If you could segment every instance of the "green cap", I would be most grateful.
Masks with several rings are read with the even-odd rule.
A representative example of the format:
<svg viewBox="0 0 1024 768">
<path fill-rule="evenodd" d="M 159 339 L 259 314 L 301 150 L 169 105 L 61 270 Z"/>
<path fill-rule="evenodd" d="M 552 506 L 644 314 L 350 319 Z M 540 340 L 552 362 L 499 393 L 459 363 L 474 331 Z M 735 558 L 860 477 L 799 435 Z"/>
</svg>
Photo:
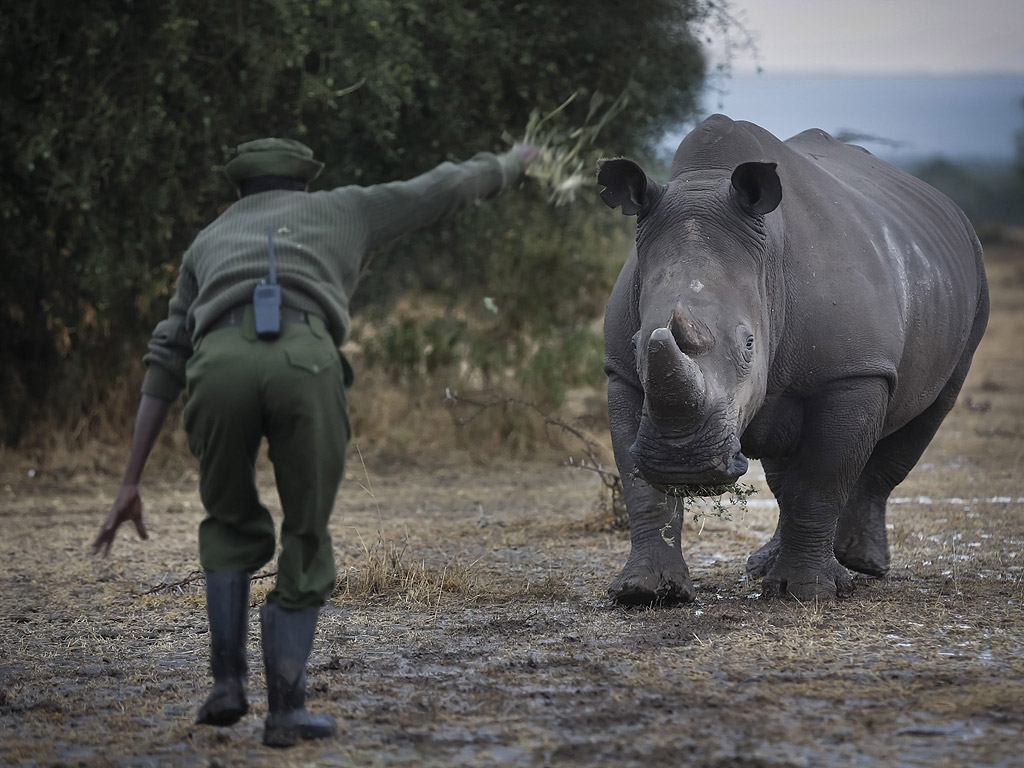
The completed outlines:
<svg viewBox="0 0 1024 768">
<path fill-rule="evenodd" d="M 312 150 L 303 143 L 291 139 L 265 138 L 239 144 L 237 154 L 224 168 L 225 176 L 237 187 L 243 180 L 257 176 L 272 175 L 298 179 L 309 182 L 315 179 L 323 169 L 324 164 L 314 159 Z"/>
</svg>

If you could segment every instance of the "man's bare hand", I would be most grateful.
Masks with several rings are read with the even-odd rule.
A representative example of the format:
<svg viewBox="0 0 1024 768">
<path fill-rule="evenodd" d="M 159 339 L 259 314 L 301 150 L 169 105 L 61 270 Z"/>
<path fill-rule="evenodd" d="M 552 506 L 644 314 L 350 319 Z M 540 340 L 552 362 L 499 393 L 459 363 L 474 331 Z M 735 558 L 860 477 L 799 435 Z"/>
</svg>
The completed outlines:
<svg viewBox="0 0 1024 768">
<path fill-rule="evenodd" d="M 105 557 L 109 555 L 118 527 L 123 523 L 129 521 L 133 522 L 140 538 L 145 540 L 149 538 L 142 518 L 142 502 L 138 485 L 124 484 L 120 489 L 112 509 L 92 545 L 94 554 L 101 554 Z"/>
<path fill-rule="evenodd" d="M 541 148 L 535 145 L 527 143 L 518 143 L 512 147 L 511 152 L 519 156 L 524 162 L 528 166 L 534 162 L 542 153 Z"/>
</svg>

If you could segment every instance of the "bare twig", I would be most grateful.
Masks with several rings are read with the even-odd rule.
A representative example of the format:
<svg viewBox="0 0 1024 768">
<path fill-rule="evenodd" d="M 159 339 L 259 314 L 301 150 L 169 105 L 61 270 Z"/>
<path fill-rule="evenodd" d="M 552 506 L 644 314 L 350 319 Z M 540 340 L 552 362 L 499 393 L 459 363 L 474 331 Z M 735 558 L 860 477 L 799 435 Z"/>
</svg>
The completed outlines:
<svg viewBox="0 0 1024 768">
<path fill-rule="evenodd" d="M 194 570 L 187 576 L 179 581 L 159 584 L 145 591 L 135 594 L 139 597 L 157 593 L 165 590 L 174 589 L 178 589 L 201 581 L 205 582 L 206 576 L 205 572 L 200 570 Z M 277 575 L 277 570 L 252 575 L 249 582 L 272 577 Z"/>
<path fill-rule="evenodd" d="M 597 455 L 600 446 L 594 440 L 572 425 L 551 416 L 534 403 L 510 396 L 499 396 L 487 402 L 484 402 L 461 396 L 454 390 L 449 387 L 445 391 L 445 401 L 453 410 L 462 404 L 478 409 L 467 418 L 456 418 L 458 426 L 467 426 L 486 411 L 498 407 L 517 406 L 533 412 L 542 419 L 549 442 L 554 443 L 550 431 L 552 427 L 560 429 L 581 441 L 586 449 L 588 457 L 593 461 L 595 465 L 601 465 Z"/>
<path fill-rule="evenodd" d="M 592 464 L 587 464 L 585 460 L 577 462 L 571 456 L 563 465 L 594 472 L 604 479 L 609 479 L 615 481 L 621 481 L 618 473 L 606 469 L 596 463 Z"/>
<path fill-rule="evenodd" d="M 140 593 L 136 596 L 143 596 L 152 594 L 169 589 L 176 589 L 201 581 L 205 581 L 205 572 L 197 570 L 191 572 L 188 576 L 176 582 L 158 584 L 150 589 Z"/>
<path fill-rule="evenodd" d="M 628 513 L 626 509 L 621 477 L 615 472 L 604 468 L 599 458 L 600 447 L 598 443 L 578 428 L 550 415 L 534 403 L 510 396 L 500 396 L 484 402 L 461 396 L 450 387 L 445 389 L 445 401 L 453 411 L 453 416 L 461 427 L 467 426 L 486 411 L 498 407 L 516 406 L 532 412 L 540 418 L 543 424 L 545 434 L 550 444 L 556 445 L 551 429 L 558 429 L 577 439 L 583 446 L 590 463 L 585 460 L 577 462 L 571 455 L 565 465 L 596 472 L 610 496 L 609 505 L 612 519 L 609 527 L 619 531 L 628 528 Z M 454 411 L 460 404 L 477 409 L 467 417 L 455 417 Z"/>
</svg>

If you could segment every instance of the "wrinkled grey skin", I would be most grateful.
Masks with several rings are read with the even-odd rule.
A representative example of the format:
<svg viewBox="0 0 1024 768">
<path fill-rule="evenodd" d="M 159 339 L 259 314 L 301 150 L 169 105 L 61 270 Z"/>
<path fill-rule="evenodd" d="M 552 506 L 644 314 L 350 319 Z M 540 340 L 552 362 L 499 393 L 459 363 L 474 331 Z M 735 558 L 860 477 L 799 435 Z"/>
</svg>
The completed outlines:
<svg viewBox="0 0 1024 768">
<path fill-rule="evenodd" d="M 657 185 L 631 160 L 604 160 L 597 177 L 606 203 L 638 217 L 636 243 L 610 296 L 604 325 L 612 442 L 630 516 L 632 547 L 627 563 L 608 591 L 621 604 L 662 604 L 691 600 L 694 590 L 681 551 L 679 501 L 663 493 L 735 483 L 747 469 L 747 457 L 761 459 L 781 512 L 774 538 L 748 559 L 748 571 L 763 578 L 763 595 L 813 599 L 850 595 L 854 581 L 845 567 L 879 576 L 889 569 L 884 510 L 891 491 L 912 469 L 955 401 L 987 322 L 988 298 L 981 247 L 968 220 L 944 195 L 859 148 L 843 144 L 817 129 L 782 142 L 756 125 L 716 115 L 703 122 L 679 144 L 668 185 Z"/>
</svg>

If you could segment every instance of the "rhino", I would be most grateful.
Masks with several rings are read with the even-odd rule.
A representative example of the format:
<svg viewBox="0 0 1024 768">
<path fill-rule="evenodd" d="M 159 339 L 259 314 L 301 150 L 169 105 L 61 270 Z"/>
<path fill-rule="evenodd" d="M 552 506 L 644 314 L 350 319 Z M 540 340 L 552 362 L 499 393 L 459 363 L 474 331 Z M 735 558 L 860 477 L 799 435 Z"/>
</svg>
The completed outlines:
<svg viewBox="0 0 1024 768">
<path fill-rule="evenodd" d="M 746 561 L 766 598 L 832 599 L 853 593 L 853 571 L 877 576 L 887 573 L 890 561 L 885 522 L 887 498 L 917 462 L 957 398 L 988 320 L 989 300 L 981 245 L 967 217 L 942 193 L 867 152 L 813 128 L 784 141 L 752 123 L 713 114 L 678 144 L 667 184 L 659 184 L 628 158 L 601 160 L 597 178 L 605 204 L 636 218 L 636 240 L 610 295 L 605 316 L 605 358 L 611 438 L 630 520 L 631 553 L 608 593 L 618 604 L 669 604 L 693 600 L 694 590 L 681 547 L 679 497 L 718 494 L 744 476 L 751 458 L 759 459 L 780 510 L 776 533 Z"/>
</svg>

